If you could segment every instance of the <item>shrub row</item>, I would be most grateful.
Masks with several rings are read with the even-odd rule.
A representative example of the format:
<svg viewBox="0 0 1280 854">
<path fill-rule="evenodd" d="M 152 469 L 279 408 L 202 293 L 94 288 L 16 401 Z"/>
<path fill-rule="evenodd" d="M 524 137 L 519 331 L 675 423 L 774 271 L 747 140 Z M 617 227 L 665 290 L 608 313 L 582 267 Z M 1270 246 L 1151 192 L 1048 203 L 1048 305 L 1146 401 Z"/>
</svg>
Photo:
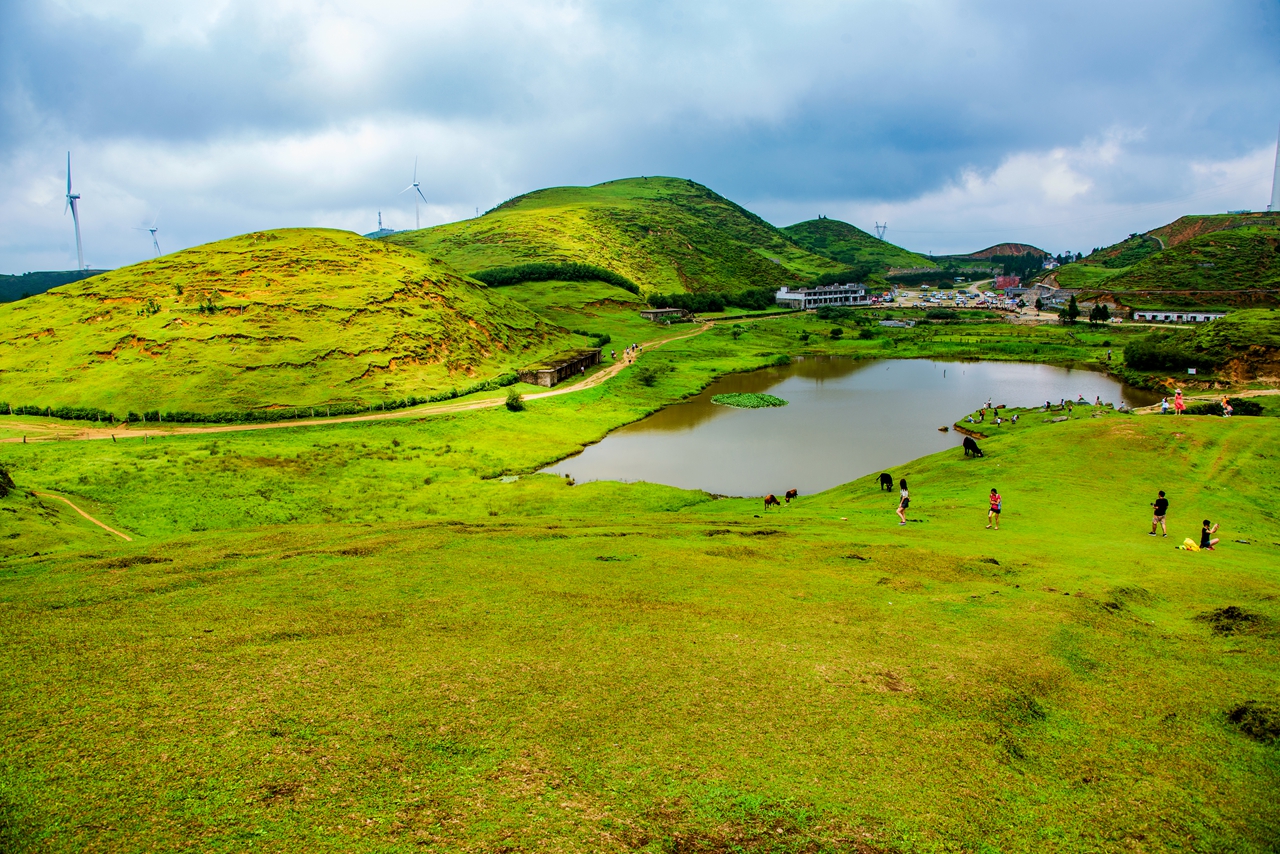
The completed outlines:
<svg viewBox="0 0 1280 854">
<path fill-rule="evenodd" d="M 734 307 L 750 310 L 764 310 L 775 306 L 776 289 L 771 288 L 752 288 L 732 293 L 714 293 L 708 292 L 692 293 L 652 294 L 648 300 L 649 305 L 655 308 L 680 308 L 693 313 L 723 312 L 726 307 Z"/>
<path fill-rule="evenodd" d="M 602 281 L 638 295 L 641 291 L 638 285 L 620 274 L 594 265 L 573 262 L 565 263 L 537 262 L 526 264 L 493 268 L 472 274 L 472 277 L 492 287 L 499 287 L 534 281 Z"/>
<path fill-rule="evenodd" d="M 370 404 L 344 403 L 315 406 L 208 413 L 151 410 L 143 412 L 128 411 L 124 420 L 133 423 L 200 423 L 204 424 L 269 423 L 301 418 L 345 416 L 381 411 L 392 411 L 428 403 L 447 401 L 475 393 L 500 389 L 518 383 L 517 374 L 507 374 L 459 389 L 455 388 L 425 396 L 408 396 L 400 399 Z M 31 415 L 69 420 L 117 422 L 121 420 L 111 413 L 93 408 L 18 406 L 0 403 L 0 412 L 8 412 L 15 415 Z"/>
<path fill-rule="evenodd" d="M 1249 399 L 1235 398 L 1227 399 L 1233 410 L 1233 415 L 1242 416 L 1260 416 L 1263 412 L 1263 407 L 1255 401 Z M 1221 402 L 1216 401 L 1209 403 L 1194 403 L 1187 406 L 1186 414 L 1195 415 L 1209 415 L 1222 416 L 1224 412 Z"/>
<path fill-rule="evenodd" d="M 1124 348 L 1124 361 L 1128 367 L 1140 370 L 1169 370 L 1180 371 L 1189 368 L 1200 370 L 1212 370 L 1220 364 L 1220 358 L 1214 354 L 1196 349 L 1190 332 L 1156 332 L 1127 343 Z"/>
</svg>

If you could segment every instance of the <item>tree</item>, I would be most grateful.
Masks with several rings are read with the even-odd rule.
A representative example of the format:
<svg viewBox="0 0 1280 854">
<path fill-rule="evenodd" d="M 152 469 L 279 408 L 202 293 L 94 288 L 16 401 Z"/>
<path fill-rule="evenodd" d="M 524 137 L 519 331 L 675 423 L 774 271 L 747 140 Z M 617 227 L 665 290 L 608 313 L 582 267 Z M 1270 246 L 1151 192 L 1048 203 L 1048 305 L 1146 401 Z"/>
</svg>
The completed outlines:
<svg viewBox="0 0 1280 854">
<path fill-rule="evenodd" d="M 1088 318 L 1090 324 L 1104 323 L 1108 321 L 1110 317 L 1110 313 L 1108 307 L 1104 304 L 1100 303 L 1096 303 L 1090 310 Z"/>
<path fill-rule="evenodd" d="M 508 391 L 505 403 L 507 409 L 513 412 L 520 412 L 525 410 L 525 404 L 522 397 L 513 386 Z"/>
<path fill-rule="evenodd" d="M 1039 311 L 1043 311 L 1044 307 L 1044 303 L 1042 298 L 1037 297 L 1035 301 L 1035 308 Z"/>
<path fill-rule="evenodd" d="M 1069 304 L 1066 311 L 1067 313 L 1068 322 L 1075 323 L 1078 319 L 1081 313 L 1074 294 L 1070 298 Z"/>
</svg>

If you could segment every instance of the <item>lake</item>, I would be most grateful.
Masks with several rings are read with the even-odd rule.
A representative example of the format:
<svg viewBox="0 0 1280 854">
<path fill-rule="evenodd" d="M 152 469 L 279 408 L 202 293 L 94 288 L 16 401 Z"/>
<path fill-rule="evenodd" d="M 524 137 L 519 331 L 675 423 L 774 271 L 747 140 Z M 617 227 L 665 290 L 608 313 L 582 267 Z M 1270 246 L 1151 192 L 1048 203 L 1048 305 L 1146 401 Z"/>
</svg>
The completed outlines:
<svg viewBox="0 0 1280 854">
<path fill-rule="evenodd" d="M 795 488 L 807 495 L 961 444 L 962 434 L 937 431 L 982 406 L 988 400 L 1013 407 L 1031 407 L 1083 395 L 1087 401 L 1143 406 L 1158 402 L 1161 395 L 1129 387 L 1098 371 L 1013 362 L 939 362 L 924 360 L 859 361 L 835 357 L 805 357 L 789 365 L 722 377 L 700 394 L 610 433 L 604 440 L 544 470 L 579 480 L 645 481 L 725 495 L 753 496 Z M 744 411 L 711 403 L 713 395 L 734 392 L 767 392 L 789 401 L 789 406 Z"/>
</svg>

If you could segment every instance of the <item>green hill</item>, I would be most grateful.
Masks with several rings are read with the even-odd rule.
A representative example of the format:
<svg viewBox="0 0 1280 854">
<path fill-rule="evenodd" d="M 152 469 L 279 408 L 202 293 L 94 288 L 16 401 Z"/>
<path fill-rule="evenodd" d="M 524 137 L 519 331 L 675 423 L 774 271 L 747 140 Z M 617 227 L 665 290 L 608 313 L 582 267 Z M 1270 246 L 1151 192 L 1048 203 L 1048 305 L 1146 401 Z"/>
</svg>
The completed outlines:
<svg viewBox="0 0 1280 854">
<path fill-rule="evenodd" d="M 799 223 L 783 228 L 783 232 L 798 244 L 811 252 L 840 262 L 851 267 L 866 264 L 870 264 L 882 271 L 892 268 L 925 268 L 937 266 L 931 259 L 879 239 L 852 225 L 839 220 L 820 218 Z"/>
<path fill-rule="evenodd" d="M 1112 296 L 1122 304 L 1133 306 L 1224 306 L 1273 305 L 1280 296 L 1280 227 L 1253 225 L 1208 232 L 1161 250 L 1151 235 L 1134 235 L 1118 244 L 1093 253 L 1082 262 L 1059 267 L 1054 278 L 1059 286 Z"/>
<path fill-rule="evenodd" d="M 601 267 L 637 283 L 646 292 L 711 291 L 730 292 L 752 287 L 775 287 L 807 280 L 821 273 L 841 270 L 839 263 L 804 250 L 770 224 L 705 187 L 688 180 L 656 177 L 623 179 L 588 187 L 563 187 L 540 190 L 513 199 L 477 218 L 423 230 L 400 232 L 385 238 L 387 242 L 427 254 L 468 273 L 537 262 L 582 263 Z"/>
<path fill-rule="evenodd" d="M 337 230 L 288 229 L 245 235 L 190 249 L 81 281 L 0 308 L 0 401 L 21 405 L 98 407 L 119 415 L 133 409 L 207 413 L 261 408 L 380 402 L 473 383 L 519 366 L 570 340 L 564 332 L 503 295 L 416 253 Z"/>
</svg>

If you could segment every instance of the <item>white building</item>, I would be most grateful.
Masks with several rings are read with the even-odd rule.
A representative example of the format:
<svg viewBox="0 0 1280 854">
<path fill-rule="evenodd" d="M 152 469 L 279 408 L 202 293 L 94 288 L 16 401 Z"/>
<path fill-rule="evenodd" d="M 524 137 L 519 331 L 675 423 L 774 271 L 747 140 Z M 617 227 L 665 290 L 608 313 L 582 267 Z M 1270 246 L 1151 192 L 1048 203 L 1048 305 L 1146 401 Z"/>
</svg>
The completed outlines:
<svg viewBox="0 0 1280 854">
<path fill-rule="evenodd" d="M 780 306 L 805 310 L 826 306 L 855 306 L 872 304 L 872 295 L 868 293 L 866 286 L 861 284 L 849 283 L 823 286 L 803 287 L 794 290 L 784 285 L 775 295 L 776 304 Z"/>
<path fill-rule="evenodd" d="M 1135 321 L 1201 323 L 1220 319 L 1226 316 L 1226 312 L 1220 312 L 1164 310 L 1134 310 L 1134 317 Z"/>
</svg>

